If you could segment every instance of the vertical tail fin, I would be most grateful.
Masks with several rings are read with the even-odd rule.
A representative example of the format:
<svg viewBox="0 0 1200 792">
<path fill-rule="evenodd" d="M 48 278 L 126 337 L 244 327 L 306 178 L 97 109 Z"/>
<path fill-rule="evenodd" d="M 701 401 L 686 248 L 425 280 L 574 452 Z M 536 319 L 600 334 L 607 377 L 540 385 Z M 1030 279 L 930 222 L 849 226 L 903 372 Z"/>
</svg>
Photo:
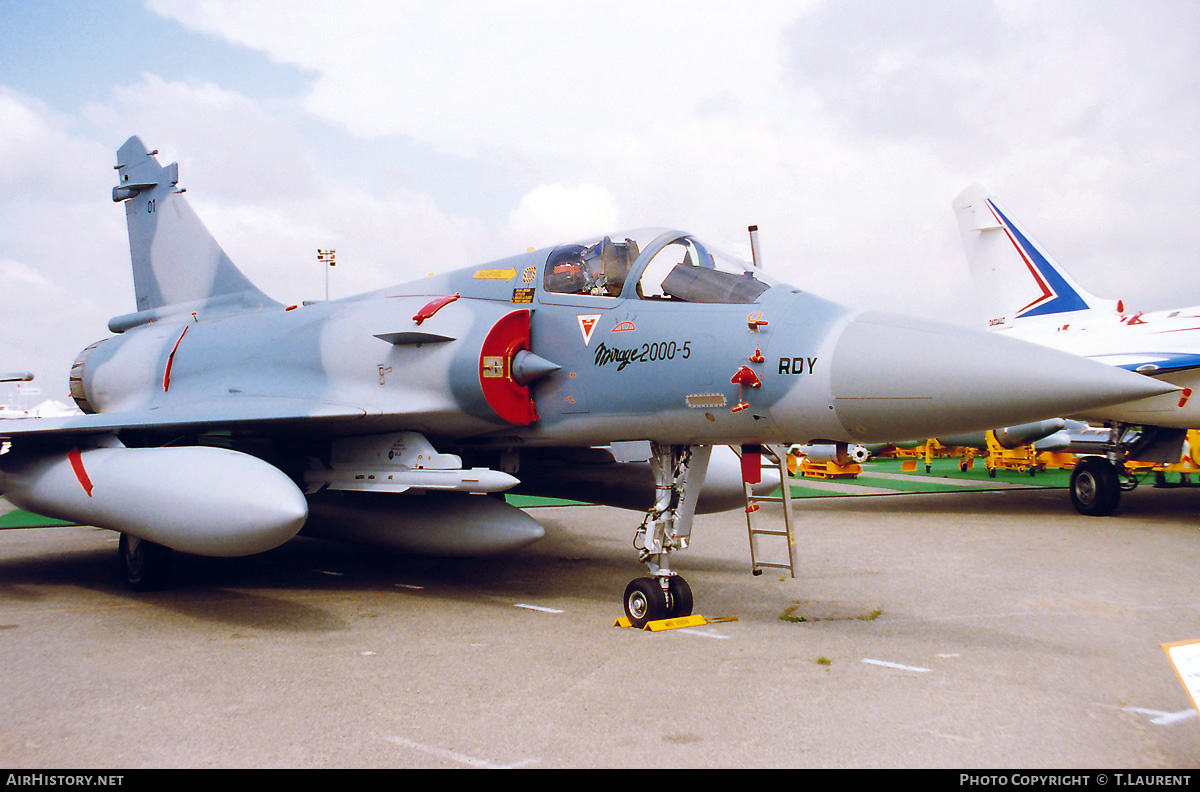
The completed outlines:
<svg viewBox="0 0 1200 792">
<path fill-rule="evenodd" d="M 1011 326 L 1017 320 L 1095 310 L 1116 310 L 1116 302 L 1095 297 L 1077 284 L 1037 242 L 979 185 L 972 185 L 952 202 L 976 291 L 986 307 L 991 326 Z"/>
<path fill-rule="evenodd" d="M 171 313 L 160 309 L 187 304 L 189 310 L 217 309 L 227 313 L 279 305 L 249 281 L 214 240 L 178 189 L 178 164 L 160 166 L 153 152 L 148 152 L 138 137 L 130 137 L 117 152 L 118 186 L 113 189 L 113 202 L 124 202 L 130 243 L 137 312 Z"/>
</svg>

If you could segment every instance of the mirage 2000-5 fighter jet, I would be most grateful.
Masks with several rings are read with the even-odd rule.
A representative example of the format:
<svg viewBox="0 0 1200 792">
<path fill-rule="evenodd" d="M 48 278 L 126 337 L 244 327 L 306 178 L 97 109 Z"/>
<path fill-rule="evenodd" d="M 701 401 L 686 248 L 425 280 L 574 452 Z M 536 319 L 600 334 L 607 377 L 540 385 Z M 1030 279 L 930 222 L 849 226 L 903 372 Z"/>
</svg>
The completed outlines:
<svg viewBox="0 0 1200 792">
<path fill-rule="evenodd" d="M 691 588 L 671 567 L 671 553 L 686 547 L 713 446 L 774 443 L 839 444 L 921 438 L 1032 421 L 1170 390 L 1143 376 L 1009 339 L 885 313 L 854 311 L 776 281 L 711 249 L 687 233 L 660 229 L 617 234 L 540 250 L 346 299 L 285 307 L 265 295 L 235 267 L 182 197 L 176 163 L 163 167 L 136 137 L 120 147 L 113 200 L 126 203 L 137 311 L 110 320 L 111 336 L 83 350 L 71 372 L 72 393 L 84 416 L 0 424 L 12 451 L 0 458 L 0 491 L 14 504 L 43 514 L 121 532 L 120 553 L 130 585 L 148 588 L 165 584 L 172 550 L 215 556 L 248 555 L 274 548 L 300 532 L 431 553 L 461 554 L 511 549 L 541 537 L 543 529 L 524 512 L 485 494 L 504 491 L 536 472 L 545 458 L 584 459 L 588 450 L 624 441 L 650 441 L 656 488 L 633 543 L 650 574 L 629 583 L 625 611 L 634 624 L 692 612 Z"/>
</svg>

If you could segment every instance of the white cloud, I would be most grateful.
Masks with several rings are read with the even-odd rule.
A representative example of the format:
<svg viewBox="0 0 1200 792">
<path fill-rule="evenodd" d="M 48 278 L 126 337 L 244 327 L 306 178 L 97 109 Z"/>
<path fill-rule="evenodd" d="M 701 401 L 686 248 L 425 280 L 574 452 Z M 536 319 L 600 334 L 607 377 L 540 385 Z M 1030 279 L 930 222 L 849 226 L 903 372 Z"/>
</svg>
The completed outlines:
<svg viewBox="0 0 1200 792">
<path fill-rule="evenodd" d="M 724 2 L 683 2 L 582 4 L 529 0 L 507 3 L 355 2 L 338 3 L 250 2 L 233 5 L 156 0 L 151 7 L 190 26 L 260 50 L 277 60 L 310 70 L 316 75 L 306 105 L 311 112 L 365 136 L 401 134 L 466 155 L 507 150 L 571 157 L 604 152 L 612 139 L 630 133 L 635 139 L 648 119 L 678 117 L 715 96 L 763 96 L 763 81 L 783 65 L 774 61 L 780 21 L 796 16 L 795 3 L 758 2 L 752 13 Z"/>
<path fill-rule="evenodd" d="M 118 144 L 132 134 L 138 135 L 151 150 L 160 149 L 166 157 L 180 160 L 183 187 L 202 188 L 205 195 L 235 200 L 279 200 L 312 192 L 316 176 L 309 150 L 293 125 L 286 117 L 235 91 L 204 82 L 169 81 L 147 72 L 139 83 L 114 86 L 111 96 L 83 107 L 82 113 L 94 126 Z"/>
<path fill-rule="evenodd" d="M 124 215 L 110 201 L 113 153 L 104 146 L 69 132 L 72 121 L 50 110 L 44 102 L 0 86 L 0 177 L 0 347 L 0 368 L 29 370 L 48 381 L 45 394 L 63 396 L 70 362 L 83 347 L 106 334 L 105 323 L 116 312 L 105 305 L 120 300 L 121 310 L 132 302 L 128 250 L 123 241 Z"/>
<path fill-rule="evenodd" d="M 44 102 L 0 85 L 0 180 L 4 201 L 50 199 L 77 201 L 93 200 L 94 196 L 90 191 L 100 186 L 106 176 L 102 167 L 96 168 L 94 158 L 108 156 L 104 147 L 70 133 L 73 120 L 51 110 Z M 106 188 L 100 187 L 102 197 Z"/>
<path fill-rule="evenodd" d="M 528 239 L 530 246 L 541 247 L 570 240 L 599 235 L 615 230 L 620 224 L 620 213 L 612 195 L 605 189 L 589 184 L 568 188 L 560 184 L 540 186 L 522 197 L 518 206 L 510 215 L 508 231 L 515 237 Z"/>
</svg>

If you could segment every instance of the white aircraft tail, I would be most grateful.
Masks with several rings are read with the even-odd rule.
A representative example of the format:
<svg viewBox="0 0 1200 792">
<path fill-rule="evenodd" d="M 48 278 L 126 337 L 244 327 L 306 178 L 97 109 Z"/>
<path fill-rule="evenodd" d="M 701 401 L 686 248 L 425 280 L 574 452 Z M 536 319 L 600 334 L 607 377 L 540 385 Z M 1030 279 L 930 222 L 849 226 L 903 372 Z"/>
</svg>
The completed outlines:
<svg viewBox="0 0 1200 792">
<path fill-rule="evenodd" d="M 119 184 L 113 191 L 113 201 L 125 203 L 132 263 L 137 313 L 120 320 L 136 323 L 135 317 L 157 318 L 177 312 L 184 307 L 188 310 L 214 309 L 229 313 L 279 305 L 251 283 L 233 263 L 213 238 L 177 188 L 178 166 L 175 162 L 163 168 L 137 137 L 131 137 L 117 150 L 117 169 Z"/>
<path fill-rule="evenodd" d="M 953 204 L 973 280 L 992 327 L 1011 327 L 1021 320 L 1039 317 L 1052 317 L 1065 320 L 1081 312 L 1097 310 L 1110 313 L 1122 310 L 1119 302 L 1096 297 L 1078 285 L 1036 241 L 980 185 L 973 185 L 958 196 Z"/>
</svg>

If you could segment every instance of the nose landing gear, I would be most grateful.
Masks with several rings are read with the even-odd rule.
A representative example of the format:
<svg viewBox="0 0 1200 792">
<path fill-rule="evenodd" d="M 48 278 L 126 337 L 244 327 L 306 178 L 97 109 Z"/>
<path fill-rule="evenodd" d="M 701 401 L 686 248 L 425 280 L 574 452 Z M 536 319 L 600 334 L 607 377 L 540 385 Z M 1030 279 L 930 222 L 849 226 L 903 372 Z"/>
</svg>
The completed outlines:
<svg viewBox="0 0 1200 792">
<path fill-rule="evenodd" d="M 711 450 L 710 446 L 663 445 L 651 443 L 652 463 L 656 484 L 656 500 L 636 532 L 633 543 L 641 561 L 647 565 L 651 576 L 634 579 L 626 588 L 623 601 L 625 613 L 631 625 L 638 628 L 644 627 L 648 622 L 692 615 L 693 597 L 689 584 L 670 568 L 670 552 L 688 547 L 697 497 L 702 486 Z"/>
</svg>

